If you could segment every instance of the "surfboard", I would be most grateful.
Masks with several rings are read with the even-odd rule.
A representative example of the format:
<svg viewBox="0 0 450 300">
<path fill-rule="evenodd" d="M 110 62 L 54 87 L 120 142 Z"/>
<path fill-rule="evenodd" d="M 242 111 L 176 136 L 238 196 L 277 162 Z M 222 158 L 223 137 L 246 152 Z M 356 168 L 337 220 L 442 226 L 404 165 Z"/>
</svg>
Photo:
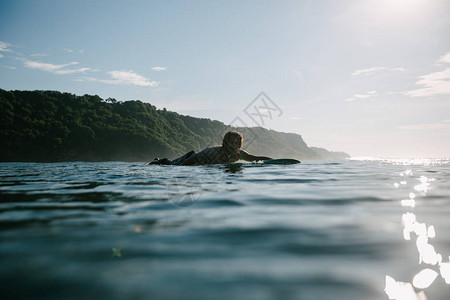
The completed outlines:
<svg viewBox="0 0 450 300">
<path fill-rule="evenodd" d="M 295 164 L 302 163 L 298 160 L 294 159 L 281 158 L 283 159 L 278 159 L 264 160 L 263 163 L 266 164 L 283 165 Z"/>
<path fill-rule="evenodd" d="M 279 159 L 273 159 L 260 161 L 256 161 L 252 163 L 246 162 L 248 163 L 232 163 L 230 164 L 237 165 L 267 165 L 265 164 L 274 165 L 286 165 L 297 164 L 301 163 L 299 160 L 286 158 L 283 158 Z M 172 165 L 168 163 L 163 163 L 161 164 L 156 164 L 159 165 Z M 148 165 L 152 165 L 152 163 L 148 163 Z"/>
</svg>

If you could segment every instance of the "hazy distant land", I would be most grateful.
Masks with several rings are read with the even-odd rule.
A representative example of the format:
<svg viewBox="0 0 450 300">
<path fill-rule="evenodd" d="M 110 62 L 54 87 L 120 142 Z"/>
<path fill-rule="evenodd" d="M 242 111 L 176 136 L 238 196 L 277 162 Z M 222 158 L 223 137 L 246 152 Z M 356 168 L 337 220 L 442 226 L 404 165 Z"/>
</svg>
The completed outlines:
<svg viewBox="0 0 450 300">
<path fill-rule="evenodd" d="M 158 109 L 153 105 L 136 100 L 121 102 L 111 98 L 105 100 L 97 96 L 87 95 L 81 96 L 55 91 L 7 91 L 0 89 L 0 161 L 26 161 L 45 162 L 68 161 L 107 161 L 111 160 L 128 161 L 148 161 L 157 156 L 173 158 L 191 150 L 198 151 L 208 146 L 219 145 L 225 132 L 233 129 L 242 132 L 244 136 L 244 149 L 252 153 L 277 158 L 294 158 L 302 160 L 316 160 L 323 159 L 332 160 L 349 158 L 348 154 L 341 152 L 331 152 L 321 148 L 309 147 L 299 134 L 278 132 L 259 127 L 245 128 L 233 128 L 219 121 L 192 117 Z"/>
</svg>

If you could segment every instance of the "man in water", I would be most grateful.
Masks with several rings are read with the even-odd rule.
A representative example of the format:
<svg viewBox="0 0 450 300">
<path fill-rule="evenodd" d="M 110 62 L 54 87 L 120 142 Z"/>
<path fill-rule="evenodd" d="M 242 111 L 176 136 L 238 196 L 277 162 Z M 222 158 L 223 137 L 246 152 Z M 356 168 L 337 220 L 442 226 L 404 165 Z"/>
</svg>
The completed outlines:
<svg viewBox="0 0 450 300">
<path fill-rule="evenodd" d="M 241 149 L 243 142 L 243 137 L 241 133 L 234 131 L 226 133 L 221 147 L 210 147 L 206 148 L 200 152 L 196 153 L 193 151 L 189 152 L 182 156 L 172 161 L 168 160 L 167 158 L 161 159 L 157 158 L 148 164 L 182 165 L 192 165 L 215 164 L 232 163 L 241 160 L 249 161 L 268 160 L 272 158 L 261 156 L 255 156 L 250 154 L 246 151 Z"/>
</svg>

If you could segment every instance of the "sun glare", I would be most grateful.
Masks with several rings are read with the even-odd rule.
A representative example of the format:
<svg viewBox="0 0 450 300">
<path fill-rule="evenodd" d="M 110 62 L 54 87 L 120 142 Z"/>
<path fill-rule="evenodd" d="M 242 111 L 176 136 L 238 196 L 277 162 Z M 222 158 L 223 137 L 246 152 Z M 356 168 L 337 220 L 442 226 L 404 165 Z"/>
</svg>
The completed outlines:
<svg viewBox="0 0 450 300">
<path fill-rule="evenodd" d="M 426 3 L 426 1 L 422 0 L 384 0 L 382 1 L 378 1 L 384 6 L 386 6 L 386 8 L 397 9 L 406 10 L 417 7 L 417 6 L 422 5 Z"/>
<path fill-rule="evenodd" d="M 429 18 L 431 12 L 435 10 L 439 5 L 438 1 L 412 0 L 375 0 L 367 2 L 366 9 L 375 19 L 378 24 L 393 27 L 404 25 L 418 24 Z"/>
</svg>

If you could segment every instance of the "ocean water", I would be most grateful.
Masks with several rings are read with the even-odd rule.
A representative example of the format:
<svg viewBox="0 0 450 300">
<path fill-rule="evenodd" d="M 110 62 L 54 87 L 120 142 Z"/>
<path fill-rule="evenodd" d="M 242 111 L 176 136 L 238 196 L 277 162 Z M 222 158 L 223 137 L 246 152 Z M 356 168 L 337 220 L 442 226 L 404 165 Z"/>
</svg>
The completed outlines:
<svg viewBox="0 0 450 300">
<path fill-rule="evenodd" d="M 268 165 L 242 164 L 206 166 L 148 166 L 142 163 L 105 162 L 99 163 L 76 162 L 43 164 L 31 163 L 0 163 L 0 299 L 378 299 L 450 299 L 450 189 L 450 160 L 350 160 L 338 162 L 308 162 L 296 165 Z"/>
</svg>

